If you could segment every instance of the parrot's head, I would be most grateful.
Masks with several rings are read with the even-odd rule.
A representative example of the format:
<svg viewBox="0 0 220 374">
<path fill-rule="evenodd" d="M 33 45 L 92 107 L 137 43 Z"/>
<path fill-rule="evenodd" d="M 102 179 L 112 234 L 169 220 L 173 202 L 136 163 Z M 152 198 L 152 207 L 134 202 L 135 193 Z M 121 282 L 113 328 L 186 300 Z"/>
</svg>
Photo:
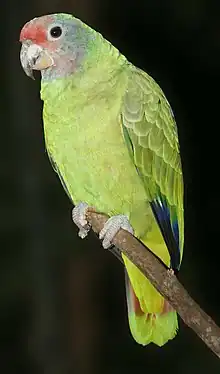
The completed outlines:
<svg viewBox="0 0 220 374">
<path fill-rule="evenodd" d="M 73 73 L 82 66 L 83 61 L 87 54 L 94 39 L 94 31 L 79 20 L 68 14 L 54 14 L 35 18 L 25 24 L 20 33 L 20 41 L 22 45 L 20 56 L 22 66 L 25 72 L 28 76 L 33 77 L 33 70 L 40 70 L 42 74 L 42 79 L 53 79 L 69 75 Z"/>
</svg>

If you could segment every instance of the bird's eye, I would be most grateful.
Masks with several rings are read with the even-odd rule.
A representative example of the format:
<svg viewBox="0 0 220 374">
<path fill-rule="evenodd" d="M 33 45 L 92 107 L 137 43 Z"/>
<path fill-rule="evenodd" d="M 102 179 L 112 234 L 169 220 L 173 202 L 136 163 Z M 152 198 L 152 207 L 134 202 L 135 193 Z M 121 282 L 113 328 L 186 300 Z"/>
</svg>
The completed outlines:
<svg viewBox="0 0 220 374">
<path fill-rule="evenodd" d="M 62 34 L 62 28 L 59 26 L 55 26 L 51 28 L 50 32 L 50 36 L 55 39 L 60 37 Z"/>
</svg>

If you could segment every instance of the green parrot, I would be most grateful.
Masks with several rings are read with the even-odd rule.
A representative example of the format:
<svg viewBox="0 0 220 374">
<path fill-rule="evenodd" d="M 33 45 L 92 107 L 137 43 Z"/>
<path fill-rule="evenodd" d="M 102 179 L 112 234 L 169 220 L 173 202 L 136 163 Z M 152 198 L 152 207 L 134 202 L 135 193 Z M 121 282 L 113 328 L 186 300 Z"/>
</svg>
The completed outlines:
<svg viewBox="0 0 220 374">
<path fill-rule="evenodd" d="M 112 240 L 117 232 L 122 228 L 132 233 L 169 267 L 175 271 L 179 270 L 182 258 L 184 237 L 183 180 L 177 129 L 173 113 L 164 94 L 156 82 L 146 73 L 133 65 L 99 33 L 69 14 L 54 14 L 36 18 L 25 24 L 20 33 L 21 51 L 20 57 L 22 66 L 27 75 L 33 76 L 33 70 L 41 70 L 41 98 L 44 102 L 43 117 L 45 140 L 48 155 L 64 187 L 74 206 L 72 213 L 73 220 L 79 229 L 79 236 L 84 239 L 90 228 L 85 216 L 87 209 L 91 207 L 110 216 L 100 235 L 105 249 L 111 246 Z M 160 347 L 175 336 L 178 328 L 177 314 L 133 263 L 122 254 L 122 258 L 126 269 L 126 290 L 130 330 L 134 338 L 139 344 L 146 345 L 152 342 Z"/>
</svg>

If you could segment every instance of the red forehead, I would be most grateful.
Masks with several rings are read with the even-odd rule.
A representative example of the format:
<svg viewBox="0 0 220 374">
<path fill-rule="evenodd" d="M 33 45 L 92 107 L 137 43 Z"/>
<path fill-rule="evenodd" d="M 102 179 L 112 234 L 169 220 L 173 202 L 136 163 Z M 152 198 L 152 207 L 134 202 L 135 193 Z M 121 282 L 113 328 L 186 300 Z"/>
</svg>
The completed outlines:
<svg viewBox="0 0 220 374">
<path fill-rule="evenodd" d="M 53 20 L 49 17 L 43 17 L 41 18 L 35 19 L 25 24 L 21 31 L 20 36 L 20 40 L 21 42 L 25 40 L 30 40 L 37 44 L 41 44 L 47 41 L 47 30 L 48 26 Z"/>
<path fill-rule="evenodd" d="M 26 25 L 21 31 L 20 36 L 20 40 L 21 42 L 25 40 L 30 40 L 38 44 L 39 44 L 45 41 L 46 39 L 46 31 L 44 28 L 37 26 L 39 27 L 33 26 L 35 25 L 30 26 Z"/>
</svg>

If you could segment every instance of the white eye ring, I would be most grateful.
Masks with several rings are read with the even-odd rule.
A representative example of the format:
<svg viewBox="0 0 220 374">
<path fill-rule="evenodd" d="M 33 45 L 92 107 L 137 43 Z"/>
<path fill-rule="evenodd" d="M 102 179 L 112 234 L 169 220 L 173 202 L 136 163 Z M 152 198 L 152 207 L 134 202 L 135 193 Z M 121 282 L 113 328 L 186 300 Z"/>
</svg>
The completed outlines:
<svg viewBox="0 0 220 374">
<path fill-rule="evenodd" d="M 62 25 L 54 23 L 55 24 L 52 24 L 48 30 L 47 34 L 47 38 L 49 41 L 53 41 L 58 40 L 64 35 L 64 29 Z"/>
</svg>

